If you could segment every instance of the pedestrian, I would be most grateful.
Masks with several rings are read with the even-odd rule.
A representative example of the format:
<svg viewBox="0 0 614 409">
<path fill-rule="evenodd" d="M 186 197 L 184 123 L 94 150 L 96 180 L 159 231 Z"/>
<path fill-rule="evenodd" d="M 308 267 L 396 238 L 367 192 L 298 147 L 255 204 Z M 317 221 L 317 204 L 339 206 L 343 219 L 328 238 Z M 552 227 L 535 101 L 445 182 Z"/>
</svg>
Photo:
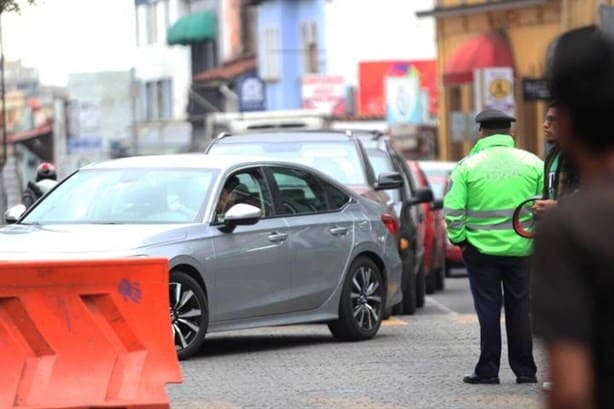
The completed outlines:
<svg viewBox="0 0 614 409">
<path fill-rule="evenodd" d="M 551 147 L 546 156 L 544 167 L 544 188 L 542 200 L 537 200 L 532 209 L 534 213 L 537 217 L 543 216 L 543 214 L 556 206 L 559 200 L 576 192 L 579 187 L 579 175 L 576 168 L 569 157 L 562 152 L 559 143 L 558 110 L 559 104 L 554 101 L 549 103 L 544 122 L 544 133 L 546 141 Z M 543 389 L 547 391 L 551 390 L 551 382 L 547 381 L 543 383 Z"/>
<path fill-rule="evenodd" d="M 57 183 L 57 171 L 54 165 L 48 162 L 43 162 L 37 167 L 36 174 L 36 181 L 28 181 L 27 187 L 22 196 L 22 203 L 28 208 L 33 205 L 36 201 L 54 187 Z"/>
<path fill-rule="evenodd" d="M 614 290 L 614 242 L 611 238 L 614 225 L 614 41 L 594 27 L 585 27 L 568 32 L 560 37 L 555 47 L 548 75 L 548 81 L 551 94 L 558 102 L 559 145 L 562 151 L 577 164 L 583 187 L 575 194 L 562 201 L 551 211 L 546 213 L 536 228 L 532 306 L 535 334 L 545 340 L 552 384 L 548 406 L 553 409 L 614 408 Z"/>
<path fill-rule="evenodd" d="M 568 156 L 562 153 L 558 141 L 559 137 L 558 124 L 558 103 L 553 101 L 549 103 L 544 122 L 544 131 L 546 142 L 551 146 L 546 156 L 544 170 L 544 189 L 541 200 L 536 201 L 532 209 L 535 215 L 539 216 L 556 205 L 558 200 L 575 192 L 579 187 L 579 175 L 575 167 Z"/>
<path fill-rule="evenodd" d="M 504 304 L 510 366 L 515 374 L 517 383 L 537 383 L 529 316 L 529 256 L 532 242 L 515 234 L 512 221 L 514 208 L 525 199 L 543 193 L 543 162 L 535 155 L 517 148 L 511 134 L 511 124 L 516 119 L 498 110 L 486 110 L 476 116 L 480 138 L 467 157 L 462 160 L 452 172 L 451 185 L 444 199 L 444 211 L 450 242 L 461 247 L 468 274 L 475 308 L 480 324 L 480 355 L 473 374 L 464 377 L 463 382 L 473 384 L 498 384 L 501 352 L 501 336 L 500 321 L 501 309 Z"/>
</svg>

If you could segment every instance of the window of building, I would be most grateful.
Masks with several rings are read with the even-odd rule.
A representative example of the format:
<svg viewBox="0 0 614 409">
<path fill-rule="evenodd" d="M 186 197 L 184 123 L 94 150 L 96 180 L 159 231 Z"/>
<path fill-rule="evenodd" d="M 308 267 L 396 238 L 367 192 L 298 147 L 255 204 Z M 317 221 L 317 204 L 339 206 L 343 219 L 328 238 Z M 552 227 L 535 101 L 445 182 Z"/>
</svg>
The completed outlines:
<svg viewBox="0 0 614 409">
<path fill-rule="evenodd" d="M 256 36 L 256 8 L 251 6 L 241 5 L 240 18 L 242 54 L 254 53 L 256 50 L 256 44 L 255 40 Z"/>
<path fill-rule="evenodd" d="M 262 70 L 262 76 L 264 80 L 271 81 L 279 80 L 281 75 L 281 52 L 280 33 L 278 27 L 269 27 L 264 30 L 264 56 Z"/>
<path fill-rule="evenodd" d="M 303 64 L 303 73 L 318 73 L 318 55 L 317 32 L 317 24 L 314 22 L 302 22 L 301 27 L 302 58 Z"/>
<path fill-rule="evenodd" d="M 173 101 L 172 79 L 168 78 L 163 78 L 157 80 L 147 81 L 143 83 L 141 95 L 141 119 L 145 121 L 151 121 L 168 119 L 172 118 L 173 112 L 172 113 Z"/>
<path fill-rule="evenodd" d="M 191 44 L 192 70 L 193 75 L 197 74 L 201 72 L 213 69 L 218 66 L 217 61 L 218 56 L 216 42 L 214 41 L 205 41 L 203 42 L 195 43 Z"/>
<path fill-rule="evenodd" d="M 157 11 L 156 13 L 157 5 L 154 1 L 154 3 L 150 3 L 142 7 L 146 7 L 146 34 L 147 44 L 153 44 L 157 42 L 158 36 Z"/>
</svg>

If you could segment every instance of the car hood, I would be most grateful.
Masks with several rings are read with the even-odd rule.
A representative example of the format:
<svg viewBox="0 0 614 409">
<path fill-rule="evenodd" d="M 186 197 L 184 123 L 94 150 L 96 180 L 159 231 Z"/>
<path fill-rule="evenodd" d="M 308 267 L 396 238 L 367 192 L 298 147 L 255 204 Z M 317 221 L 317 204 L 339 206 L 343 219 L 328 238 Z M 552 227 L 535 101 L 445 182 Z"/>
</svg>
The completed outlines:
<svg viewBox="0 0 614 409">
<path fill-rule="evenodd" d="M 148 247 L 181 240 L 187 237 L 187 231 L 184 225 L 36 225 L 23 225 L 15 224 L 0 229 L 0 260 L 24 254 L 38 258 L 55 258 L 60 255 L 64 256 L 85 254 L 110 256 L 115 255 L 138 255 L 140 249 Z"/>
</svg>

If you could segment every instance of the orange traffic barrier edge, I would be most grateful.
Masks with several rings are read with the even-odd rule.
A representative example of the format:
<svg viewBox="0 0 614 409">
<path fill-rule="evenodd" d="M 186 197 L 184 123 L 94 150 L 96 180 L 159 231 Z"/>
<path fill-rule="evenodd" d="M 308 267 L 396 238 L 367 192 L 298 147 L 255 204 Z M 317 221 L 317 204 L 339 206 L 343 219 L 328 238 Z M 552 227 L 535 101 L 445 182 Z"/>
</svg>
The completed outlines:
<svg viewBox="0 0 614 409">
<path fill-rule="evenodd" d="M 169 280 L 168 261 L 164 258 L 138 257 L 107 260 L 12 262 L 0 263 L 0 408 L 79 408 L 83 407 L 168 408 L 169 403 L 164 384 L 182 382 L 182 377 L 173 341 L 169 311 Z"/>
</svg>

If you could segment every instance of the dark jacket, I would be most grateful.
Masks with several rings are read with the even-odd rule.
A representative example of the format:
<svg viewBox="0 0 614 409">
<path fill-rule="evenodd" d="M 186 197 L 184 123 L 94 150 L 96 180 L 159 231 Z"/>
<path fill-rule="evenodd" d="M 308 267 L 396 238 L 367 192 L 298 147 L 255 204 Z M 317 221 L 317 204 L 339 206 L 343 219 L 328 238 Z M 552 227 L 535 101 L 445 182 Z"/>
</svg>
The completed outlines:
<svg viewBox="0 0 614 409">
<path fill-rule="evenodd" d="M 560 157 L 558 167 L 555 174 L 554 181 L 552 181 L 554 188 L 554 197 L 556 201 L 563 197 L 572 194 L 578 190 L 580 182 L 580 178 L 578 173 L 571 161 L 565 156 L 557 146 L 554 146 L 548 153 L 545 160 L 543 197 L 547 199 L 551 185 L 550 184 L 549 171 L 551 165 L 558 155 Z"/>
</svg>

